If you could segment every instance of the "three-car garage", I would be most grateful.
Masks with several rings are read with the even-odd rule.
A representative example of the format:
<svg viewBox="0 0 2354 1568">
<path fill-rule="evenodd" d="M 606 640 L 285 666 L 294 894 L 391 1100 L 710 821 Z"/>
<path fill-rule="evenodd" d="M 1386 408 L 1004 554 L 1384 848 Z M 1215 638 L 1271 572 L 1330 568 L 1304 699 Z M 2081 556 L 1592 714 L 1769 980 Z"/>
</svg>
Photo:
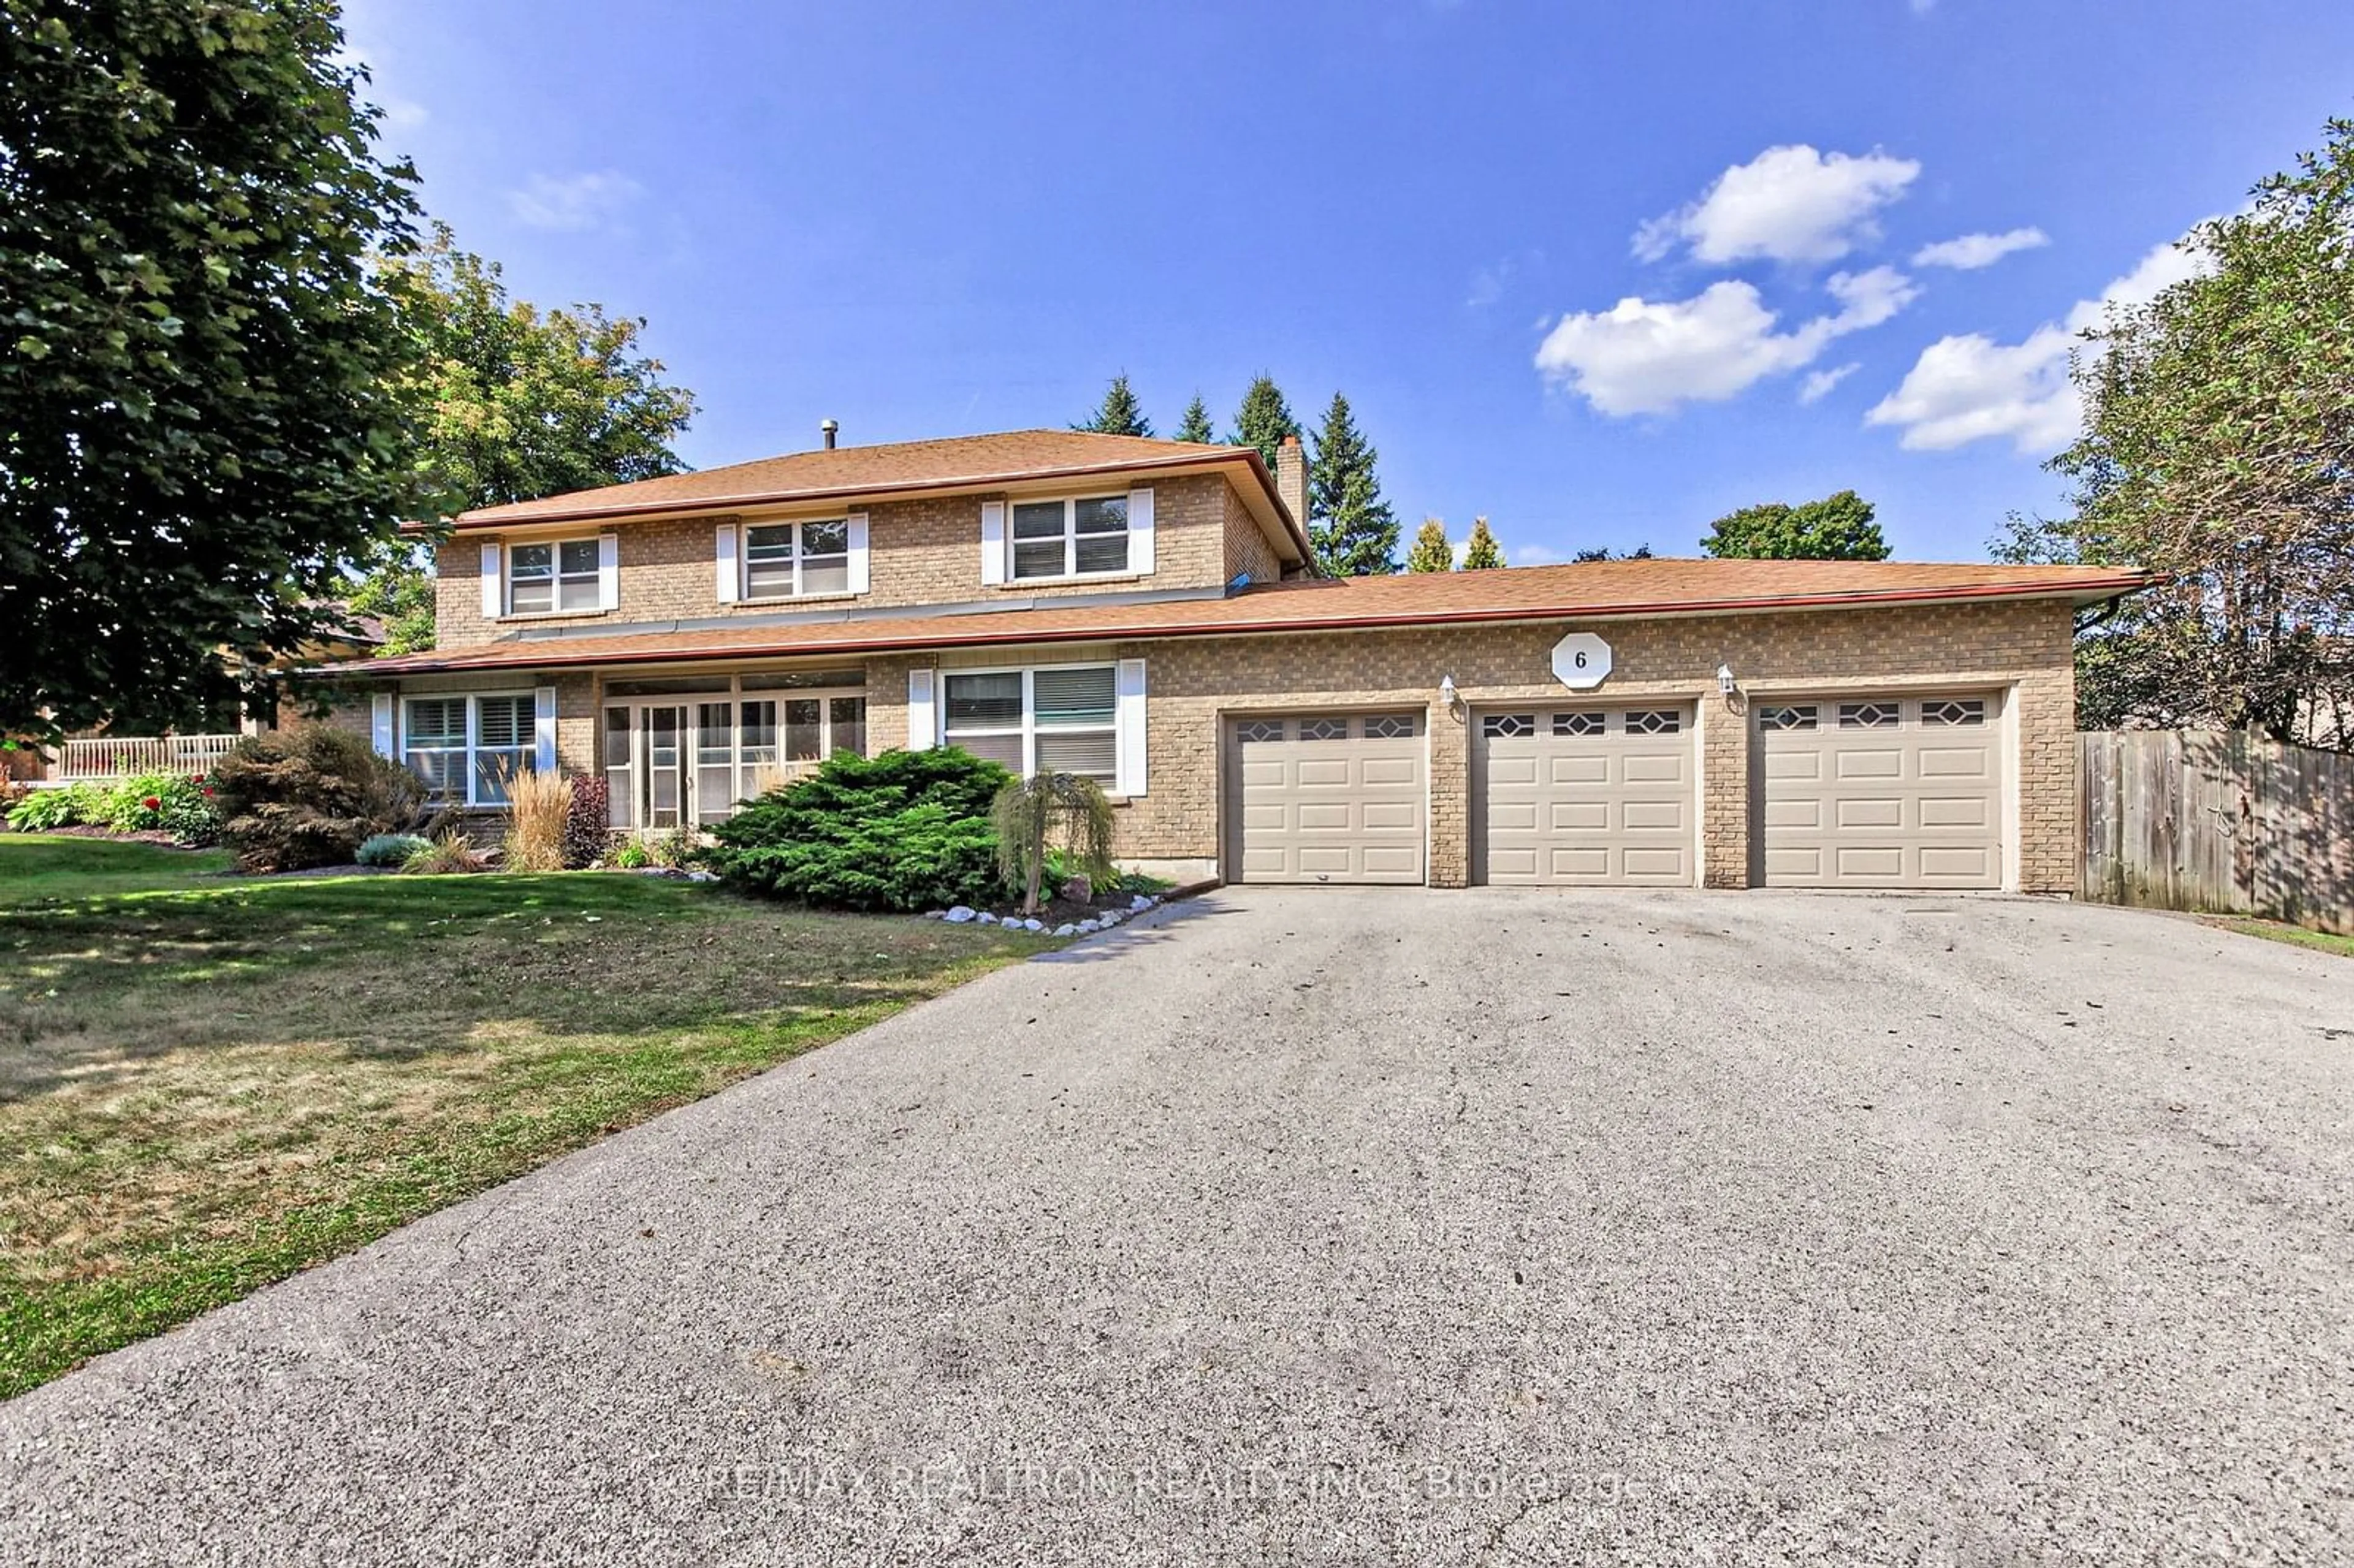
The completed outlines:
<svg viewBox="0 0 2354 1568">
<path fill-rule="evenodd" d="M 1732 786 L 1744 792 L 1748 885 L 1869 888 L 1995 888 L 2006 885 L 2005 832 L 2010 789 L 1999 692 L 1755 696 L 1719 705 L 1687 698 L 1510 704 L 1469 708 L 1447 719 L 1464 727 L 1470 882 L 1504 885 L 1692 887 L 1706 882 L 1704 725 L 1735 726 L 1746 765 Z M 1233 818 L 1228 862 L 1234 880 L 1253 883 L 1421 883 L 1428 874 L 1432 778 L 1439 766 L 1422 714 L 1398 712 L 1243 715 L 1224 725 Z"/>
</svg>

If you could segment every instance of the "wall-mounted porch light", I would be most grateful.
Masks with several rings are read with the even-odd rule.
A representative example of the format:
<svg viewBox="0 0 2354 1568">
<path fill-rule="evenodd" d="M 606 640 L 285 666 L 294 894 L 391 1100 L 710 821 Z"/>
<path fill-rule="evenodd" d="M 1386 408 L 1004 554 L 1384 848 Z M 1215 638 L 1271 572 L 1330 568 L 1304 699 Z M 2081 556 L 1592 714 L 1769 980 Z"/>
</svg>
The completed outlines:
<svg viewBox="0 0 2354 1568">
<path fill-rule="evenodd" d="M 1458 691 L 1453 677 L 1449 674 L 1443 677 L 1438 691 L 1439 697 L 1445 710 L 1451 713 L 1459 705 L 1460 700 Z"/>
<path fill-rule="evenodd" d="M 1729 697 L 1735 694 L 1737 687 L 1734 674 L 1729 664 L 1720 664 L 1716 675 L 1720 694 Z"/>
</svg>

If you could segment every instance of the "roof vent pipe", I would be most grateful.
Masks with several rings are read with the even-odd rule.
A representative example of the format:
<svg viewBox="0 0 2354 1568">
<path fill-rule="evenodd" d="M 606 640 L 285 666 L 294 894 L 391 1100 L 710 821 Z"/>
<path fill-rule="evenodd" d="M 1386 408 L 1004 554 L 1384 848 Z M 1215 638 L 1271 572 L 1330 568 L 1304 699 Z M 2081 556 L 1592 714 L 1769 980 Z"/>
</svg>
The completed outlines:
<svg viewBox="0 0 2354 1568">
<path fill-rule="evenodd" d="M 836 449 L 839 428 L 838 420 L 829 418 L 822 421 L 821 426 L 823 446 L 825 450 L 831 450 Z"/>
</svg>

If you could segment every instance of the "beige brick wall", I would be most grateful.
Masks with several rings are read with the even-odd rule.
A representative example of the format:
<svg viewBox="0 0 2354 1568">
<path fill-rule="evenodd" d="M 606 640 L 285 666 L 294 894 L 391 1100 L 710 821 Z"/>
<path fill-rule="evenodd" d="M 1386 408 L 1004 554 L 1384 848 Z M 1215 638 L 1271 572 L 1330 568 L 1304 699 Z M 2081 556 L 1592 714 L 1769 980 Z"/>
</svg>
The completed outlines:
<svg viewBox="0 0 2354 1568">
<path fill-rule="evenodd" d="M 522 627 L 737 618 L 804 608 L 965 603 L 999 597 L 1049 598 L 1132 589 L 1217 587 L 1247 567 L 1258 581 L 1278 577 L 1273 549 L 1222 474 L 1158 477 L 1154 489 L 1154 568 L 1150 575 L 1096 579 L 1077 584 L 983 586 L 981 580 L 981 506 L 979 495 L 868 505 L 871 592 L 854 598 L 720 603 L 716 590 L 716 517 L 617 524 L 620 608 L 608 614 L 545 616 L 490 622 L 482 615 L 481 545 L 505 540 L 472 534 L 441 545 L 437 558 L 437 641 L 442 649 L 479 644 Z"/>
<path fill-rule="evenodd" d="M 2071 607 L 2045 603 L 1583 623 L 1613 644 L 1614 673 L 1597 696 L 1606 701 L 1688 700 L 1699 706 L 1704 880 L 1710 886 L 1745 886 L 1751 879 L 1748 702 L 1787 695 L 1995 689 L 2010 694 L 2020 887 L 2033 892 L 2072 892 L 2076 855 Z M 1469 877 L 1469 744 L 1465 715 L 1440 709 L 1436 689 L 1450 674 L 1469 705 L 1563 698 L 1549 662 L 1563 624 L 1431 629 L 1003 649 L 867 660 L 869 742 L 875 750 L 907 742 L 907 675 L 911 667 L 1146 659 L 1148 665 L 1149 790 L 1120 806 L 1118 850 L 1127 859 L 1222 859 L 1221 726 L 1225 715 L 1326 707 L 1413 708 L 1426 714 L 1431 736 L 1430 879 L 1439 886 L 1461 886 Z M 599 682 L 583 674 L 559 677 L 559 747 L 567 770 L 595 767 Z M 1729 662 L 1744 690 L 1731 704 L 1717 694 L 1714 671 Z M 408 683 L 410 691 L 466 685 L 455 677 Z"/>
</svg>

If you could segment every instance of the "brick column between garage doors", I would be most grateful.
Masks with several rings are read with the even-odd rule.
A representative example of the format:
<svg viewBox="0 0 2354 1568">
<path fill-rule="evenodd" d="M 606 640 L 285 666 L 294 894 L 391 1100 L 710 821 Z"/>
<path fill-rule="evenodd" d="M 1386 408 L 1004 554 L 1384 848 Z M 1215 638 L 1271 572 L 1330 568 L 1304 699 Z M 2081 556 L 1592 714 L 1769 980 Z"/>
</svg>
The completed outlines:
<svg viewBox="0 0 2354 1568">
<path fill-rule="evenodd" d="M 1703 885 L 1712 888 L 1746 888 L 1751 883 L 1749 832 L 1751 819 L 1749 718 L 1746 698 L 1710 694 L 1701 697 L 1696 708 L 1701 734 L 1699 756 Z"/>
<path fill-rule="evenodd" d="M 1443 703 L 1433 702 L 1428 705 L 1426 722 L 1429 737 L 1428 885 L 1438 888 L 1463 888 L 1469 885 L 1469 707 L 1458 705 L 1451 714 Z"/>
</svg>

